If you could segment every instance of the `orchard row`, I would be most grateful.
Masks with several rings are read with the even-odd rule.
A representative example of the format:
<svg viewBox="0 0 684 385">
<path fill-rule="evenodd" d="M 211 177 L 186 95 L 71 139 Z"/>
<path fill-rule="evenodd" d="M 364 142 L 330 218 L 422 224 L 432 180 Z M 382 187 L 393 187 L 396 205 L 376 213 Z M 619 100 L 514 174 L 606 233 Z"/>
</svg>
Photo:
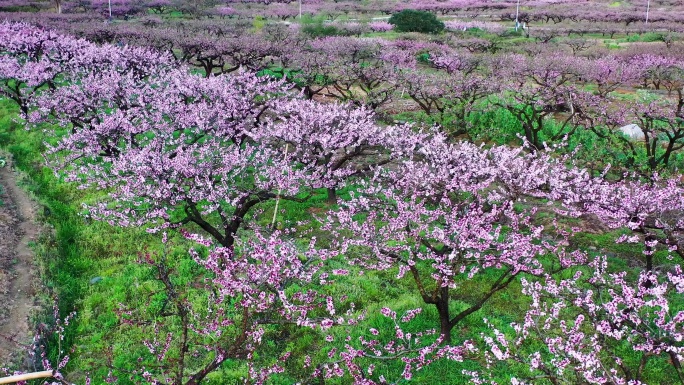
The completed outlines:
<svg viewBox="0 0 684 385">
<path fill-rule="evenodd" d="M 0 9 L 33 11 L 50 9 L 66 13 L 83 13 L 94 12 L 109 16 L 110 3 L 113 17 L 125 17 L 151 13 L 161 15 L 177 11 L 195 16 L 224 17 L 243 17 L 252 18 L 258 14 L 269 18 L 294 19 L 299 15 L 298 2 L 293 0 L 275 1 L 253 0 L 235 0 L 187 2 L 174 0 L 148 0 L 142 1 L 120 0 L 105 1 L 101 0 L 35 0 L 29 1 L 1 0 Z M 528 0 L 520 2 L 520 8 L 517 13 L 519 20 L 529 23 L 596 22 L 620 23 L 626 25 L 642 23 L 681 23 L 683 8 L 679 2 L 667 0 L 655 1 L 651 4 L 645 1 L 632 1 L 631 4 L 618 2 L 586 1 L 579 8 L 576 1 L 566 0 Z M 422 10 L 445 16 L 455 16 L 463 18 L 483 18 L 505 21 L 515 21 L 517 1 L 483 0 L 479 1 L 457 0 L 440 1 L 426 0 L 399 1 L 391 0 L 362 2 L 350 1 L 303 0 L 302 13 L 308 15 L 325 15 L 332 20 L 342 16 L 362 17 L 388 15 L 407 9 Z M 649 12 L 646 19 L 647 7 Z"/>
<path fill-rule="evenodd" d="M 475 383 L 533 383 L 541 379 L 554 383 L 639 384 L 681 377 L 684 274 L 678 264 L 660 263 L 657 251 L 682 259 L 681 238 L 684 191 L 678 180 L 627 175 L 619 182 L 577 167 L 571 159 L 543 146 L 539 134 L 545 117 L 562 106 L 567 125 L 554 135 L 559 138 L 580 127 L 598 130 L 597 120 L 612 135 L 612 126 L 637 118 L 654 153 L 654 171 L 667 163 L 667 155 L 680 148 L 682 95 L 666 73 L 682 65 L 676 58 L 637 53 L 594 60 L 570 55 L 478 55 L 443 45 L 423 63 L 415 61 L 421 50 L 430 50 L 430 43 L 334 38 L 305 41 L 260 42 L 284 49 L 278 58 L 283 68 L 300 68 L 282 81 L 248 71 L 267 68 L 241 62 L 233 72 L 224 63 L 199 76 L 172 55 L 148 48 L 94 43 L 19 23 L 0 24 L 2 94 L 18 104 L 27 129 L 44 132 L 48 167 L 80 188 L 103 192 L 102 199 L 85 207 L 90 218 L 123 227 L 142 227 L 163 237 L 177 230 L 199 246 L 189 251 L 196 263 L 205 269 L 207 278 L 182 287 L 175 282 L 163 257 L 147 254 L 141 259 L 153 267 L 166 295 L 163 318 L 143 308 L 120 308 L 120 323 L 154 334 L 130 343 L 145 346 L 150 353 L 139 358 L 133 370 L 111 364 L 109 382 L 198 384 L 229 363 L 239 362 L 249 367 L 244 382 L 284 381 L 377 384 L 408 380 L 442 361 L 481 363 L 478 370 L 462 370 Z M 393 327 L 382 330 L 364 323 L 369 315 L 335 289 L 335 282 L 346 276 L 385 271 L 410 284 L 425 306 L 398 314 L 390 302 L 380 311 Z M 639 275 L 612 269 L 607 257 L 574 246 L 572 220 L 589 216 L 626 231 L 618 241 L 642 247 L 645 263 Z M 517 116 L 523 124 L 527 145 L 519 147 L 477 145 L 454 138 L 468 133 L 469 115 L 485 99 Z M 279 200 L 303 201 L 325 189 L 333 206 L 313 220 L 330 238 L 320 243 L 300 223 L 283 228 L 261 224 L 262 208 Z M 492 325 L 484 336 L 453 333 L 500 293 L 518 283 L 530 305 L 505 333 Z M 278 358 L 260 355 L 270 336 L 288 328 L 313 330 L 333 346 L 323 355 L 290 350 L 284 343 Z M 436 127 L 379 123 L 375 113 L 403 91 L 435 121 Z M 671 89 L 674 98 L 614 101 L 616 89 L 634 86 Z M 415 331 L 412 322 L 429 308 L 437 314 L 430 327 Z M 390 361 L 400 362 L 403 369 L 395 373 L 380 368 Z M 544 212 L 554 214 L 553 224 L 541 225 L 537 217 Z M 485 280 L 484 290 L 465 290 L 466 283 Z M 510 378 L 510 365 L 523 365 L 525 369 Z M 457 122 L 441 121 L 447 110 Z"/>
<path fill-rule="evenodd" d="M 449 35 L 441 41 L 345 37 L 341 36 L 313 38 L 301 33 L 296 25 L 268 24 L 255 34 L 239 23 L 194 22 L 174 26 L 127 24 L 116 26 L 102 26 L 89 23 L 61 24 L 60 29 L 81 34 L 92 42 L 147 47 L 166 53 L 163 59 L 152 59 L 137 65 L 152 74 L 156 66 L 189 65 L 209 76 L 244 70 L 288 79 L 308 99 L 348 102 L 374 110 L 386 121 L 392 123 L 394 114 L 413 110 L 416 119 L 436 125 L 449 137 L 488 140 L 472 126 L 477 118 L 497 110 L 507 110 L 517 122 L 521 134 L 535 148 L 557 143 L 570 136 L 582 133 L 611 142 L 617 151 L 611 162 L 638 171 L 660 171 L 678 166 L 671 164 L 684 142 L 683 110 L 684 54 L 678 45 L 645 44 L 611 52 L 596 47 L 596 41 L 573 37 L 552 45 L 547 40 L 510 46 L 496 39 L 461 35 Z M 638 126 L 634 138 L 626 138 L 620 128 Z M 27 90 L 5 93 L 20 103 Z M 6 79 L 17 78 L 11 69 Z"/>
</svg>

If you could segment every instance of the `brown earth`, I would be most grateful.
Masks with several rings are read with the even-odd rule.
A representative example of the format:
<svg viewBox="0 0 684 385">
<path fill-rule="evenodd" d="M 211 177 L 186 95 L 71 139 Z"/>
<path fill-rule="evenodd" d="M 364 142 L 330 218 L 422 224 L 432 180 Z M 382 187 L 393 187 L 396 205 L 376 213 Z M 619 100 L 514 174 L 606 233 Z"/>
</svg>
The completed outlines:
<svg viewBox="0 0 684 385">
<path fill-rule="evenodd" d="M 6 367 L 21 360 L 32 338 L 29 316 L 35 308 L 35 270 L 33 260 L 33 252 L 30 247 L 30 243 L 36 240 L 40 232 L 40 228 L 35 219 L 36 207 L 23 190 L 18 187 L 16 175 L 9 166 L 0 168 L 0 199 L 2 203 L 0 207 L 0 367 Z"/>
</svg>

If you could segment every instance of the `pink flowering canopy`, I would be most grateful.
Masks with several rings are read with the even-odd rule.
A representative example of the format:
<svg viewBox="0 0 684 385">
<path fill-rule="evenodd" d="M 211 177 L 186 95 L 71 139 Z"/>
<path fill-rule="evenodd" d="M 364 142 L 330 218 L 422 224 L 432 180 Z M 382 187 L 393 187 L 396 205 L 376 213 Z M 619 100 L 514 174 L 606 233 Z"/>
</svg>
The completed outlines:
<svg viewBox="0 0 684 385">
<path fill-rule="evenodd" d="M 118 376 L 126 376 L 139 383 L 199 385 L 226 361 L 239 360 L 245 364 L 250 374 L 252 384 L 264 384 L 271 375 L 282 372 L 290 354 L 286 352 L 275 360 L 258 357 L 258 351 L 269 336 L 269 324 L 290 324 L 315 329 L 328 328 L 337 317 L 331 298 L 320 295 L 311 284 L 322 281 L 322 263 L 335 254 L 314 249 L 314 240 L 304 248 L 284 239 L 288 236 L 277 232 L 267 235 L 256 231 L 251 238 L 238 241 L 234 248 L 214 247 L 213 242 L 198 235 L 183 233 L 188 239 L 196 242 L 197 247 L 209 247 L 209 254 L 193 249 L 189 251 L 196 263 L 206 269 L 208 278 L 198 283 L 197 287 L 187 288 L 178 284 L 179 278 L 165 262 L 165 256 L 145 254 L 142 262 L 150 267 L 168 297 L 166 317 L 172 317 L 175 322 L 149 322 L 150 317 L 158 317 L 156 305 L 132 308 L 121 305 L 118 311 L 121 323 L 138 328 L 149 337 L 138 343 L 144 346 L 145 353 L 140 357 L 132 374 L 126 366 L 112 366 L 108 380 L 116 383 Z"/>
<path fill-rule="evenodd" d="M 413 150 L 420 142 L 423 136 L 412 132 L 411 127 L 404 125 L 382 127 L 376 123 L 374 113 L 366 107 L 355 107 L 348 103 L 321 103 L 309 100 L 293 99 L 275 106 L 273 111 L 276 118 L 264 125 L 260 131 L 261 139 L 269 142 L 275 140 L 287 143 L 288 155 L 299 164 L 299 168 L 307 171 L 307 178 L 313 187 L 329 189 L 331 202 L 335 200 L 334 191 L 346 185 L 352 177 L 358 177 L 370 172 L 374 168 L 388 163 Z"/>
<path fill-rule="evenodd" d="M 161 74 L 141 83 L 132 74 L 87 74 L 75 85 L 62 87 L 37 101 L 38 110 L 30 116 L 33 122 L 48 121 L 71 127 L 71 134 L 60 139 L 47 151 L 52 160 L 65 166 L 55 166 L 63 170 L 66 180 L 78 182 L 81 188 L 95 187 L 110 190 L 109 199 L 88 208 L 91 216 L 122 226 L 150 225 L 150 232 L 175 224 L 194 222 L 226 246 L 230 245 L 240 223 L 250 208 L 262 201 L 275 197 L 279 190 L 285 195 L 295 195 L 304 184 L 302 172 L 289 168 L 288 159 L 276 149 L 259 145 L 250 139 L 263 113 L 289 90 L 281 83 L 268 81 L 248 74 L 204 79 L 179 70 Z M 210 224 L 205 216 L 216 214 L 224 225 L 218 226 Z M 50 111 L 52 115 L 43 115 L 39 111 Z"/>
<path fill-rule="evenodd" d="M 522 294 L 529 297 L 531 304 L 522 322 L 510 325 L 515 332 L 513 338 L 492 327 L 494 336 L 485 336 L 487 366 L 483 373 L 470 373 L 475 384 L 494 383 L 491 376 L 502 362 L 516 362 L 529 366 L 529 377 L 516 379 L 518 384 L 532 383 L 539 375 L 557 382 L 585 382 L 591 384 L 644 384 L 659 380 L 661 373 L 651 372 L 651 362 L 660 358 L 671 363 L 667 370 L 680 375 L 681 370 L 684 311 L 681 307 L 682 285 L 682 271 L 679 264 L 662 273 L 643 271 L 635 280 L 629 278 L 627 272 L 610 272 L 607 261 L 604 256 L 593 261 L 588 272 L 578 271 L 570 278 L 561 280 L 550 277 L 541 282 L 522 281 Z M 540 342 L 544 348 L 538 351 Z"/>
<path fill-rule="evenodd" d="M 332 215 L 327 228 L 337 234 L 341 249 L 352 256 L 350 263 L 362 269 L 379 270 L 397 270 L 397 280 L 407 275 L 414 280 L 419 294 L 425 303 L 436 306 L 440 316 L 440 334 L 443 342 L 451 342 L 451 330 L 467 316 L 479 310 L 490 297 L 504 288 L 520 274 L 542 275 L 545 271 L 541 258 L 548 255 L 556 256 L 555 269 L 562 269 L 583 261 L 586 257 L 580 252 L 567 252 L 560 243 L 542 240 L 543 226 L 537 226 L 530 222 L 535 209 L 521 210 L 515 208 L 516 201 L 526 199 L 555 199 L 561 191 L 583 179 L 583 174 L 569 170 L 546 155 L 525 154 L 523 150 L 498 147 L 486 150 L 467 143 L 449 144 L 440 136 L 436 136 L 417 151 L 418 159 L 403 162 L 394 170 L 379 171 L 353 195 L 351 200 L 343 202 L 340 209 Z M 495 283 L 469 303 L 465 310 L 451 314 L 449 308 L 450 298 L 459 298 L 460 283 L 484 271 L 496 272 L 498 277 Z"/>
</svg>

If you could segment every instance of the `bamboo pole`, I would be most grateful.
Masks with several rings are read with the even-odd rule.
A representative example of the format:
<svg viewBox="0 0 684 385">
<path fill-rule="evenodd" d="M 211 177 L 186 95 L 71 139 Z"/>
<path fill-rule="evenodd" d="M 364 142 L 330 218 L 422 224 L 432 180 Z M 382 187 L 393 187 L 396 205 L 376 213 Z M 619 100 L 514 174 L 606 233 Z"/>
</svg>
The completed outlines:
<svg viewBox="0 0 684 385">
<path fill-rule="evenodd" d="M 25 381 L 35 379 L 46 378 L 53 377 L 53 371 L 48 370 L 48 371 L 29 373 L 0 378 L 0 384 L 10 384 L 22 381 Z"/>
<path fill-rule="evenodd" d="M 276 202 L 273 215 L 271 226 L 274 230 L 275 229 L 275 225 L 280 199 L 281 190 L 279 188 L 278 193 L 276 198 Z M 286 143 L 284 159 L 285 159 L 286 161 L 289 148 L 289 143 Z"/>
</svg>

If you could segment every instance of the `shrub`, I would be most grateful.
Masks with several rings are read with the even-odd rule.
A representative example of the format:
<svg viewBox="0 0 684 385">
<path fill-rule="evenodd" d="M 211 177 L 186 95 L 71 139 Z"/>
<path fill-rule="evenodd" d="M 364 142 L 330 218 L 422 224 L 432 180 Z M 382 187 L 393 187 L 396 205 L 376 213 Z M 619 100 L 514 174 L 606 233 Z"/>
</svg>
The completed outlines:
<svg viewBox="0 0 684 385">
<path fill-rule="evenodd" d="M 329 25 L 325 25 L 322 23 L 313 23 L 311 24 L 307 24 L 302 27 L 301 31 L 306 34 L 314 38 L 319 37 L 323 37 L 340 35 L 341 33 L 335 26 Z"/>
<path fill-rule="evenodd" d="M 417 61 L 420 63 L 428 65 L 431 64 L 431 58 L 429 52 L 421 52 L 423 53 L 419 53 L 416 57 Z"/>
<path fill-rule="evenodd" d="M 443 22 L 439 21 L 434 14 L 425 11 L 407 10 L 403 10 L 403 11 L 393 14 L 388 21 L 390 24 L 394 25 L 396 30 L 400 32 L 411 32 L 434 33 L 438 33 L 444 30 L 445 27 Z"/>
<path fill-rule="evenodd" d="M 387 32 L 392 30 L 393 29 L 393 25 L 385 21 L 376 21 L 368 24 L 369 28 L 374 32 Z"/>
<path fill-rule="evenodd" d="M 347 22 L 345 23 L 334 23 L 330 25 L 337 29 L 339 35 L 350 36 L 359 36 L 362 34 L 370 31 L 370 28 L 366 24 L 362 24 L 354 22 Z"/>
<path fill-rule="evenodd" d="M 636 34 L 628 36 L 626 39 L 627 42 L 658 42 L 664 40 L 664 35 L 660 33 L 654 32 L 648 32 L 641 34 Z"/>
</svg>

